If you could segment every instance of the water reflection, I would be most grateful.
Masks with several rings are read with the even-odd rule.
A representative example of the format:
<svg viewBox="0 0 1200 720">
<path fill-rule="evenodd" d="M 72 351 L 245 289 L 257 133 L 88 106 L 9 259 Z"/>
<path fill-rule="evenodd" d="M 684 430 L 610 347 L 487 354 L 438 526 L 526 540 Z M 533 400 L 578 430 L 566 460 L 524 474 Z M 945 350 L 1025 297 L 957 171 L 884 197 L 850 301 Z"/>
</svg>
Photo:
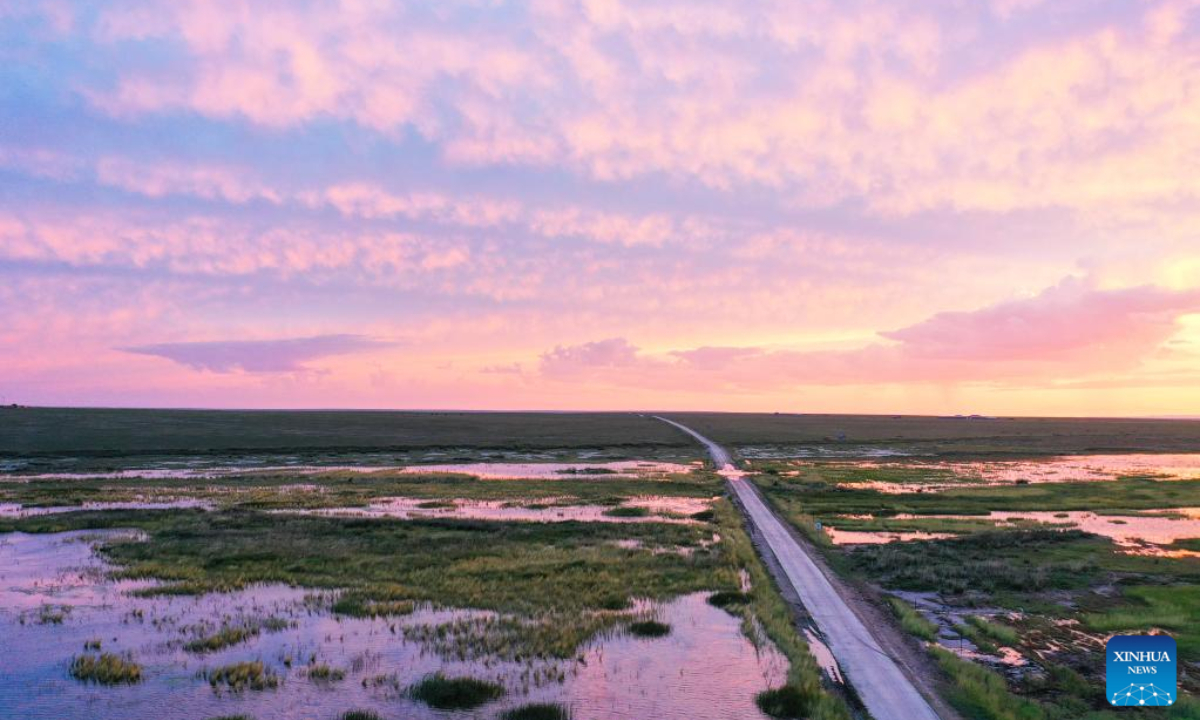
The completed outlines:
<svg viewBox="0 0 1200 720">
<path fill-rule="evenodd" d="M 666 638 L 650 640 L 618 634 L 585 645 L 577 659 L 512 662 L 493 658 L 483 662 L 448 661 L 423 642 L 406 638 L 405 628 L 438 624 L 487 613 L 424 608 L 402 618 L 366 620 L 332 617 L 326 610 L 330 599 L 285 586 L 261 586 L 230 594 L 148 598 L 132 597 L 126 593 L 148 583 L 109 580 L 105 564 L 92 552 L 91 541 L 122 536 L 112 533 L 0 534 L 0 636 L 5 639 L 0 661 L 0 717 L 29 719 L 166 720 L 244 714 L 263 720 L 336 717 L 348 708 L 371 708 L 385 717 L 438 718 L 445 716 L 405 697 L 401 689 L 435 669 L 501 681 L 509 690 L 507 698 L 461 717 L 494 717 L 501 709 L 527 702 L 562 702 L 573 708 L 576 716 L 604 720 L 622 718 L 762 718 L 752 699 L 757 692 L 786 680 L 787 660 L 770 646 L 757 649 L 742 635 L 737 619 L 707 604 L 704 594 L 694 594 L 651 607 L 673 630 Z M 129 653 L 143 666 L 145 681 L 136 685 L 109 687 L 82 684 L 67 676 L 68 663 L 90 641 L 99 641 L 104 652 Z M 283 680 L 278 690 L 216 693 L 198 674 L 207 667 L 258 659 Z M 202 655 L 182 647 L 202 627 L 261 623 L 270 618 L 282 620 L 277 631 L 258 633 L 242 644 Z M 308 678 L 309 663 L 322 663 L 346 673 L 344 681 L 320 682 Z M 63 613 L 62 624 L 38 622 L 39 609 L 50 605 Z"/>
<path fill-rule="evenodd" d="M 568 504 L 561 498 L 542 498 L 521 503 L 465 499 L 433 500 L 422 498 L 397 497 L 384 499 L 363 507 L 280 510 L 275 512 L 348 517 L 383 517 L 399 519 L 426 518 L 455 518 L 499 521 L 564 522 L 570 521 L 624 523 L 659 522 L 694 525 L 697 521 L 687 516 L 711 509 L 711 499 L 663 496 L 641 496 L 628 499 L 617 506 Z M 639 511 L 645 514 L 631 514 Z"/>
</svg>

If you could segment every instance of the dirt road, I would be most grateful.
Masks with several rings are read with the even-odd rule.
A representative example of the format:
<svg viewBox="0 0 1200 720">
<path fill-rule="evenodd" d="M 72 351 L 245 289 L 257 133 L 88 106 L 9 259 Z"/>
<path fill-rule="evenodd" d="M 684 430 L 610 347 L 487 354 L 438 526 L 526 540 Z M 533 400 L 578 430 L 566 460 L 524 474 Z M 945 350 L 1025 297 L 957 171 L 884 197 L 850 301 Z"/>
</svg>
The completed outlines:
<svg viewBox="0 0 1200 720">
<path fill-rule="evenodd" d="M 751 521 L 758 528 L 818 627 L 827 639 L 831 650 L 849 681 L 875 720 L 938 720 L 938 716 L 893 659 L 885 653 L 880 644 L 801 546 L 791 535 L 778 517 L 768 508 L 752 485 L 735 466 L 729 453 L 717 444 L 684 425 L 659 417 L 697 440 L 706 447 L 720 473 L 725 476 Z"/>
</svg>

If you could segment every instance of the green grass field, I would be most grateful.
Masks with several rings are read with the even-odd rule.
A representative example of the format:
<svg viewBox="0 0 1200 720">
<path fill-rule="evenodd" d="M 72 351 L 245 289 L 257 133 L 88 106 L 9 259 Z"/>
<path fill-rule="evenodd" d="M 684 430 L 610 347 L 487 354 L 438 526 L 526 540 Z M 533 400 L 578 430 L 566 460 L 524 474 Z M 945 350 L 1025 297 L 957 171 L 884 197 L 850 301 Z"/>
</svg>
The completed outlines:
<svg viewBox="0 0 1200 720">
<path fill-rule="evenodd" d="M 670 413 L 665 415 L 694 429 L 720 443 L 730 446 L 763 445 L 818 446 L 828 448 L 881 445 L 908 451 L 944 455 L 975 454 L 1018 455 L 1129 452 L 1193 452 L 1200 448 L 1200 420 L 1173 420 L 1018 418 L 977 419 L 910 416 L 822 415 L 728 413 Z"/>
<path fill-rule="evenodd" d="M 0 454 L 10 456 L 67 454 L 113 457 L 153 454 L 213 454 L 322 451 L 341 453 L 438 448 L 492 448 L 510 450 L 556 448 L 678 448 L 695 451 L 694 443 L 660 421 L 635 413 L 484 413 L 462 412 L 137 410 L 122 409 L 0 408 Z"/>
</svg>

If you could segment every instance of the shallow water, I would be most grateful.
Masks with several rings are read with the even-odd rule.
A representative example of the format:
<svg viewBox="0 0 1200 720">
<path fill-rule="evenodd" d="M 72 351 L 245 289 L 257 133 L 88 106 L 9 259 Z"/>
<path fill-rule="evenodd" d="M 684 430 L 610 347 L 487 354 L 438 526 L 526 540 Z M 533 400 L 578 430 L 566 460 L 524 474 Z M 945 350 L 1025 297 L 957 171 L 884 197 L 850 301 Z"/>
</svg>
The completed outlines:
<svg viewBox="0 0 1200 720">
<path fill-rule="evenodd" d="M 1167 510 L 1153 510 L 1137 515 L 1107 515 L 1084 511 L 993 511 L 986 515 L 929 515 L 897 514 L 891 519 L 904 520 L 949 519 L 954 520 L 988 520 L 1000 527 L 1024 521 L 1047 524 L 1066 529 L 1076 529 L 1111 539 L 1127 553 L 1180 557 L 1200 557 L 1200 553 L 1187 550 L 1174 550 L 1162 547 L 1184 539 L 1200 538 L 1200 508 L 1180 508 Z M 908 531 L 843 531 L 827 525 L 825 530 L 835 544 L 882 544 L 899 541 L 938 539 L 955 537 L 955 533 L 939 533 Z M 856 519 L 872 519 L 861 515 Z"/>
<path fill-rule="evenodd" d="M 655 496 L 633 497 L 618 506 L 590 505 L 559 505 L 560 498 L 542 498 L 520 505 L 505 501 L 490 501 L 459 499 L 452 500 L 453 506 L 421 507 L 430 503 L 428 498 L 395 497 L 375 502 L 366 507 L 352 507 L 297 510 L 280 510 L 276 512 L 348 517 L 384 517 L 401 519 L 422 518 L 454 518 L 502 521 L 557 522 L 579 521 L 584 522 L 634 523 L 653 522 L 683 524 L 694 524 L 698 521 L 685 517 L 670 517 L 669 515 L 688 516 L 711 508 L 711 500 L 702 498 Z M 604 514 L 615 507 L 645 508 L 650 514 L 645 516 L 612 516 Z"/>
<path fill-rule="evenodd" d="M 758 691 L 785 681 L 787 660 L 769 646 L 758 650 L 741 634 L 738 619 L 706 604 L 704 594 L 694 594 L 649 608 L 673 627 L 669 637 L 651 640 L 617 634 L 594 641 L 580 651 L 580 661 L 509 662 L 493 659 L 485 663 L 442 659 L 431 646 L 405 638 L 405 629 L 489 613 L 424 609 L 399 619 L 337 619 L 323 610 L 329 598 L 307 603 L 305 590 L 265 585 L 234 593 L 191 597 L 135 598 L 125 592 L 151 583 L 108 580 L 104 563 L 92 552 L 90 540 L 122 534 L 109 531 L 46 535 L 0 534 L 0 637 L 5 638 L 0 660 L 0 717 L 31 719 L 161 720 L 202 718 L 243 713 L 262 720 L 330 719 L 351 708 L 373 709 L 386 718 L 494 718 L 501 709 L 529 702 L 563 702 L 573 707 L 576 716 L 601 720 L 624 718 L 762 718 L 752 699 Z M 403 696 L 403 687 L 436 670 L 503 681 L 509 692 L 506 698 L 469 713 L 439 713 Z M 82 684 L 67 675 L 71 658 L 84 652 L 84 642 L 99 638 L 104 652 L 131 653 L 144 669 L 142 684 L 110 687 Z M 261 660 L 283 680 L 278 690 L 217 693 L 197 674 L 205 668 L 244 660 Z M 183 650 L 182 643 L 224 623 L 257 623 L 271 616 L 292 624 L 279 632 L 265 631 L 243 644 L 200 656 Z M 304 667 L 311 659 L 345 671 L 347 678 L 334 684 L 309 680 Z M 61 623 L 40 623 L 40 609 L 48 605 L 64 615 Z M 368 681 L 382 675 L 393 679 L 379 684 Z"/>
<path fill-rule="evenodd" d="M 404 467 L 401 473 L 461 473 L 487 480 L 518 479 L 556 479 L 659 476 L 675 473 L 688 473 L 697 466 L 676 463 L 639 461 L 620 461 L 604 463 L 486 463 L 432 464 Z"/>
<path fill-rule="evenodd" d="M 834 545 L 885 544 L 896 542 L 943 539 L 955 537 L 953 533 L 937 533 L 913 531 L 909 532 L 897 531 L 854 531 L 840 530 L 828 525 L 823 528 Z"/>
<path fill-rule="evenodd" d="M 874 458 L 907 457 L 921 454 L 908 449 L 873 445 L 832 447 L 822 446 L 755 445 L 737 447 L 738 456 L 750 460 L 757 460 L 803 458 Z"/>
<path fill-rule="evenodd" d="M 578 477 L 614 478 L 653 477 L 676 473 L 687 473 L 696 468 L 697 464 L 635 460 L 608 462 L 477 462 L 450 464 L 395 465 L 296 464 L 280 465 L 261 465 L 250 463 L 234 463 L 203 467 L 182 466 L 151 467 L 83 472 L 67 472 L 0 474 L 0 482 L 25 482 L 43 480 L 132 479 L 166 480 L 210 479 L 251 474 L 278 474 L 313 475 L 328 473 L 356 473 L 399 472 L 405 474 L 448 473 L 468 474 L 484 479 L 564 479 Z"/>
<path fill-rule="evenodd" d="M 1200 553 L 1186 550 L 1170 550 L 1157 546 L 1168 545 L 1178 540 L 1200 537 L 1200 518 L 1191 517 L 1185 518 L 1152 515 L 1100 515 L 1090 512 L 1055 512 L 1045 511 L 1027 512 L 995 511 L 986 516 L 1004 526 L 1008 521 L 1029 520 L 1042 523 L 1059 524 L 1111 539 L 1127 553 L 1180 557 L 1200 557 Z M 1191 512 L 1197 509 L 1183 509 Z"/>
<path fill-rule="evenodd" d="M 869 480 L 839 483 L 842 487 L 872 490 L 889 494 L 903 494 L 917 492 L 932 492 L 975 486 L 1101 481 L 1112 481 L 1124 476 L 1141 476 L 1164 480 L 1183 480 L 1200 479 L 1200 454 L 1128 454 L 1124 455 L 1090 455 L 1062 456 L 1031 460 L 949 461 L 897 461 L 881 462 L 866 460 L 843 464 L 865 470 L 878 469 L 883 474 L 889 469 L 929 472 L 929 479 L 916 479 L 910 482 L 895 482 L 883 480 Z M 815 464 L 804 464 L 810 467 L 821 467 Z"/>
<path fill-rule="evenodd" d="M 75 506 L 28 507 L 13 503 L 0 503 L 0 518 L 19 518 L 85 511 L 124 510 L 150 510 L 195 509 L 213 510 L 213 503 L 201 500 L 185 498 L 156 501 L 86 502 Z"/>
</svg>

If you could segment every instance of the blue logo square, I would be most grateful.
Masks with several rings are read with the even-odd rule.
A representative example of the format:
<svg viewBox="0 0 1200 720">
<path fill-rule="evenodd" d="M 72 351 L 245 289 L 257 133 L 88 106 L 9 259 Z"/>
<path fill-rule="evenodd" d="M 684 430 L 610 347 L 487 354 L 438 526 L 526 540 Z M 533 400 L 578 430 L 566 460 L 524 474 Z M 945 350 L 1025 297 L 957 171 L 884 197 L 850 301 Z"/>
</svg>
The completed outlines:
<svg viewBox="0 0 1200 720">
<path fill-rule="evenodd" d="M 1177 698 L 1177 668 L 1176 641 L 1167 635 L 1152 635 L 1132 636 L 1113 636 L 1106 645 L 1106 690 L 1109 703 L 1115 706 L 1172 706 Z"/>
</svg>

